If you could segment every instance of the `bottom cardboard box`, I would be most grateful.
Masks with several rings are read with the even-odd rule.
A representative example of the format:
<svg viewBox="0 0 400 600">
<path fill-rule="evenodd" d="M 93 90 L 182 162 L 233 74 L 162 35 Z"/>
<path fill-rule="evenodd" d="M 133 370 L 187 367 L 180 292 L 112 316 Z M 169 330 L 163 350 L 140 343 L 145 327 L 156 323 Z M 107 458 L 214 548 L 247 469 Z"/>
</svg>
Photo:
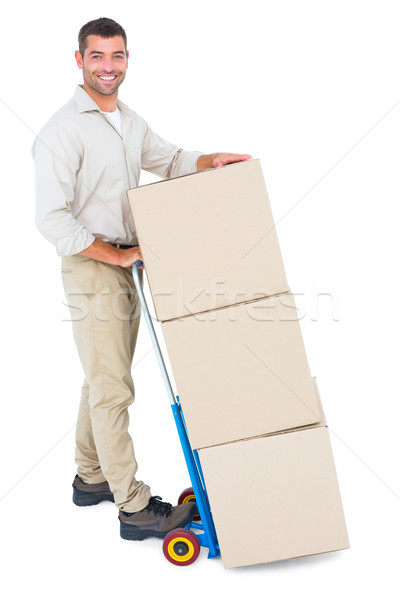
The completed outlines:
<svg viewBox="0 0 400 600">
<path fill-rule="evenodd" d="M 324 425 L 306 429 L 298 430 L 201 449 L 199 454 L 219 542 L 224 566 L 228 568 L 264 563 L 349 548 L 348 537 L 328 431 Z"/>
</svg>

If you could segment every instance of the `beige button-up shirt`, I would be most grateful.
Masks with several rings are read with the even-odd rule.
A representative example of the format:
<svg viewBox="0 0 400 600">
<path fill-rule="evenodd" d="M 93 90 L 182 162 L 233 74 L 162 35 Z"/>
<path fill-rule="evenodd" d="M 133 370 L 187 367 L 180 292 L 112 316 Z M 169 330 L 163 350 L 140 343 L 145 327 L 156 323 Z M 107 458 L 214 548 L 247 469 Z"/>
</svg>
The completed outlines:
<svg viewBox="0 0 400 600">
<path fill-rule="evenodd" d="M 77 86 L 74 97 L 52 117 L 37 136 L 32 151 L 35 162 L 36 186 L 36 224 L 41 233 L 55 245 L 59 255 L 72 255 L 80 252 L 89 246 L 96 238 L 105 242 L 137 245 L 137 240 L 132 217 L 125 190 L 138 186 L 141 168 L 166 178 L 189 174 L 197 170 L 197 159 L 203 153 L 185 151 L 156 135 L 142 118 L 118 100 L 122 123 L 122 136 L 81 86 Z"/>
</svg>

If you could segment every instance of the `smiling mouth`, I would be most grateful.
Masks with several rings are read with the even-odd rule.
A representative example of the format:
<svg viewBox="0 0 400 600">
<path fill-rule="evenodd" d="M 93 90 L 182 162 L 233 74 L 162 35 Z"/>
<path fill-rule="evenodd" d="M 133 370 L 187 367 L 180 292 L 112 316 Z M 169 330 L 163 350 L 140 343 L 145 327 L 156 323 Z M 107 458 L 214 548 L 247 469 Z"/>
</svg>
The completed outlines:
<svg viewBox="0 0 400 600">
<path fill-rule="evenodd" d="M 112 75 L 108 76 L 104 75 L 99 75 L 98 78 L 105 82 L 109 82 L 114 81 L 117 77 L 116 75 Z"/>
</svg>

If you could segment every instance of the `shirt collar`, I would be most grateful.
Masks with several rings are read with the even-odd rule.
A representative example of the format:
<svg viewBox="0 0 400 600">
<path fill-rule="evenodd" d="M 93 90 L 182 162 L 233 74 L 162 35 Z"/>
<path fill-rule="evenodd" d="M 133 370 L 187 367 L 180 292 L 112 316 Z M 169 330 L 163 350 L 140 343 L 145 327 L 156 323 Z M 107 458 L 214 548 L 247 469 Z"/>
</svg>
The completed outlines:
<svg viewBox="0 0 400 600">
<path fill-rule="evenodd" d="M 96 103 L 83 88 L 81 85 L 77 85 L 77 87 L 74 95 L 74 99 L 79 113 L 87 112 L 92 111 L 96 111 L 101 112 L 100 108 Z M 124 115 L 129 116 L 128 114 L 129 110 L 127 106 L 118 99 L 117 105 L 120 110 Z"/>
<path fill-rule="evenodd" d="M 100 109 L 96 103 L 83 88 L 81 85 L 78 85 L 75 92 L 74 97 L 78 112 L 81 113 L 95 110 L 100 112 Z"/>
</svg>

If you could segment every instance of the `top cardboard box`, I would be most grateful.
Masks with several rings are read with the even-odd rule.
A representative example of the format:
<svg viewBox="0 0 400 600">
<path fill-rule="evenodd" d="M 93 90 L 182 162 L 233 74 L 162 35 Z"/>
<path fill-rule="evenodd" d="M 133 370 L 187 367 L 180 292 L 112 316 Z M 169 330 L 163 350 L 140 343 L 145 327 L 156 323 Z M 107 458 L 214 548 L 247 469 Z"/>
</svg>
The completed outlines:
<svg viewBox="0 0 400 600">
<path fill-rule="evenodd" d="M 164 321 L 287 292 L 288 287 L 273 218 L 259 160 L 247 161 L 133 188 L 127 192 L 132 211 L 139 244 L 142 252 L 157 319 Z"/>
</svg>

